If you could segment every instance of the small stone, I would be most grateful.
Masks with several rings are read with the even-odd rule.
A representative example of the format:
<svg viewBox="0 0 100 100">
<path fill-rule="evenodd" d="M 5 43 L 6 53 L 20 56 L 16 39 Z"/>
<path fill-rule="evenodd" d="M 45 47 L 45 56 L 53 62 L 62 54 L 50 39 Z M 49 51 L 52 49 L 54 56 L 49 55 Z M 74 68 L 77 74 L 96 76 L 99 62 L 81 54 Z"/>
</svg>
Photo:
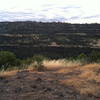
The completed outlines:
<svg viewBox="0 0 100 100">
<path fill-rule="evenodd" d="M 7 80 L 2 81 L 5 83 L 6 83 L 10 82 Z"/>
<path fill-rule="evenodd" d="M 64 97 L 64 95 L 63 94 L 59 94 L 60 97 Z"/>
<path fill-rule="evenodd" d="M 4 80 L 5 78 L 6 77 L 0 76 L 0 80 Z"/>
<path fill-rule="evenodd" d="M 30 86 L 35 89 L 38 87 L 35 85 Z"/>
<path fill-rule="evenodd" d="M 37 78 L 36 81 L 40 81 L 39 82 L 43 80 L 41 78 Z"/>
<path fill-rule="evenodd" d="M 20 87 L 15 89 L 15 93 L 17 93 L 21 92 L 22 89 Z"/>
<path fill-rule="evenodd" d="M 44 88 L 44 92 L 51 91 L 53 90 L 50 88 L 46 88 L 45 90 Z"/>
</svg>

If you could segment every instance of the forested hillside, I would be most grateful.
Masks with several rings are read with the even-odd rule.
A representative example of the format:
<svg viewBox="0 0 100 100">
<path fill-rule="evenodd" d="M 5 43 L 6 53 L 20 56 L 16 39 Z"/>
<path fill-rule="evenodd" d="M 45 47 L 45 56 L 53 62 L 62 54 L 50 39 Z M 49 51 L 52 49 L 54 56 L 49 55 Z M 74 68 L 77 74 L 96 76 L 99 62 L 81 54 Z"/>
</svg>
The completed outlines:
<svg viewBox="0 0 100 100">
<path fill-rule="evenodd" d="M 57 22 L 59 23 L 54 22 L 50 23 L 36 22 L 0 22 L 0 35 L 1 33 L 10 34 L 34 34 L 32 33 L 39 34 L 39 33 L 42 34 L 40 33 L 45 34 L 51 33 L 49 34 L 60 33 L 78 33 L 76 32 L 81 33 L 99 33 L 100 31 L 100 24 L 77 24 L 63 23 Z"/>
<path fill-rule="evenodd" d="M 13 51 L 17 53 L 17 55 L 26 55 L 29 56 L 37 53 L 38 54 L 53 55 L 57 56 L 66 55 L 64 56 L 70 55 L 72 56 L 73 54 L 76 55 L 79 53 L 83 52 L 87 53 L 90 52 L 95 49 L 100 49 L 100 24 L 77 24 L 63 23 L 57 22 L 59 23 L 54 22 L 50 23 L 36 22 L 32 22 L 26 21 L 28 22 L 0 22 L 0 50 L 8 50 Z M 30 50 L 30 52 L 27 52 L 25 49 Z M 23 50 L 24 49 L 24 52 Z M 21 54 L 20 53 L 21 51 Z"/>
</svg>

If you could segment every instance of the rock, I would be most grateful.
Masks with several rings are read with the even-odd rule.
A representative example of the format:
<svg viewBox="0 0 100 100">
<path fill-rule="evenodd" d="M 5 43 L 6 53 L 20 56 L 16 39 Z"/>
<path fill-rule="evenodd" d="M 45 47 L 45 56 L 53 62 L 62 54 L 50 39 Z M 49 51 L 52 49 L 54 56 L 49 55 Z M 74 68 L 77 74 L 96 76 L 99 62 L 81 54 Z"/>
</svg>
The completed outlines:
<svg viewBox="0 0 100 100">
<path fill-rule="evenodd" d="M 0 76 L 0 80 L 4 80 L 5 78 L 6 77 Z"/>
<path fill-rule="evenodd" d="M 36 89 L 38 87 L 36 85 L 32 85 L 31 88 Z"/>
<path fill-rule="evenodd" d="M 52 89 L 50 88 L 46 88 L 45 87 L 44 92 L 52 91 Z"/>
<path fill-rule="evenodd" d="M 17 88 L 16 88 L 14 92 L 17 93 L 21 92 L 22 89 L 19 87 Z"/>
<path fill-rule="evenodd" d="M 6 83 L 10 82 L 7 80 L 2 81 L 5 83 Z"/>
<path fill-rule="evenodd" d="M 43 80 L 41 78 L 37 78 L 36 81 L 41 82 Z"/>
</svg>

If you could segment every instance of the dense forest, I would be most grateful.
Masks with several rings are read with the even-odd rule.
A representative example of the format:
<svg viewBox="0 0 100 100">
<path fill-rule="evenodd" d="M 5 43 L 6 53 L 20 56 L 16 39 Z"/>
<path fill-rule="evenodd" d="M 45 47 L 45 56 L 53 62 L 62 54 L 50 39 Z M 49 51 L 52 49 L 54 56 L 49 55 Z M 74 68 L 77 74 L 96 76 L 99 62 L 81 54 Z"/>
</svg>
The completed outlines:
<svg viewBox="0 0 100 100">
<path fill-rule="evenodd" d="M 30 22 L 26 21 L 28 22 L 0 22 L 0 35 L 1 33 L 5 34 L 3 33 L 8 34 L 40 34 L 38 33 L 43 34 L 48 34 L 63 33 L 99 33 L 100 31 L 100 24 L 77 24 L 63 23 L 57 22 L 59 23 L 54 22 L 50 23 L 36 22 Z"/>
<path fill-rule="evenodd" d="M 93 51 L 94 50 L 100 50 L 100 24 L 94 23 L 96 24 L 75 24 L 56 22 L 49 23 L 37 22 L 32 22 L 29 21 L 25 22 L 0 22 L 0 50 L 6 50 L 15 52 L 19 57 L 26 57 L 31 56 L 37 54 L 45 55 L 49 56 L 48 55 L 53 57 L 54 56 L 55 58 L 58 57 L 74 56 L 80 53 L 88 53 Z M 29 51 L 31 52 L 26 52 Z"/>
</svg>

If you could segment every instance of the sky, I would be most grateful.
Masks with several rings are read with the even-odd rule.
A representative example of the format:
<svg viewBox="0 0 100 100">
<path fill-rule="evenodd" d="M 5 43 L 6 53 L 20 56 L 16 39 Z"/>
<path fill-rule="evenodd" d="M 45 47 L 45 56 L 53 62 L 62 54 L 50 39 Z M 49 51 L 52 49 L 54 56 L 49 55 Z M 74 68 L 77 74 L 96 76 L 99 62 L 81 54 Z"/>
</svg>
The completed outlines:
<svg viewBox="0 0 100 100">
<path fill-rule="evenodd" d="M 60 22 L 77 23 L 100 23 L 100 0 L 0 0 L 0 21 L 34 21 L 51 22 Z"/>
</svg>

